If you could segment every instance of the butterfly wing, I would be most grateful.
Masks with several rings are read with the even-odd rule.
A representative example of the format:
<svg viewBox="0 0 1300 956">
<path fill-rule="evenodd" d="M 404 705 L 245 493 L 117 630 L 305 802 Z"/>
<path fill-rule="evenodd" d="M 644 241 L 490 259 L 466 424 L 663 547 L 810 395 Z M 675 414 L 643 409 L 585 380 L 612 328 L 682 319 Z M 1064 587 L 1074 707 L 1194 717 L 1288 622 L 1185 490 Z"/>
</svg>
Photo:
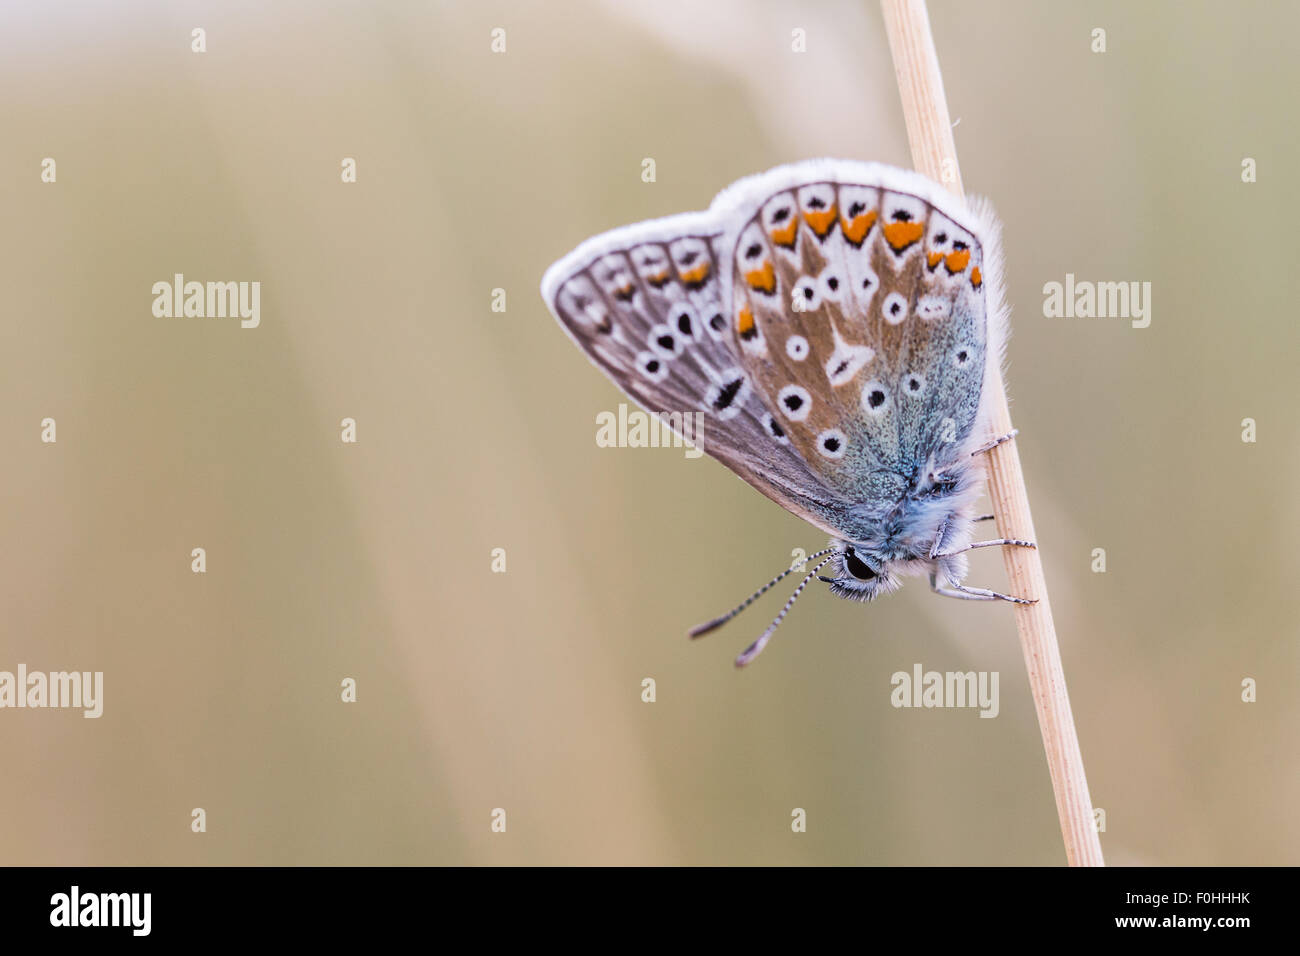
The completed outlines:
<svg viewBox="0 0 1300 956">
<path fill-rule="evenodd" d="M 810 471 L 801 451 L 792 445 L 768 406 L 757 393 L 737 347 L 740 340 L 726 320 L 722 283 L 729 257 L 721 248 L 725 222 L 711 213 L 695 213 L 630 226 L 590 239 L 549 269 L 542 282 L 542 295 L 562 326 L 591 360 L 632 399 L 653 414 L 664 413 L 680 433 L 681 414 L 703 413 L 701 434 L 685 435 L 766 496 L 833 534 L 835 529 L 821 517 L 838 498 Z"/>
<path fill-rule="evenodd" d="M 770 399 L 778 423 L 817 479 L 839 497 L 853 502 L 859 518 L 885 514 L 914 484 L 920 470 L 963 462 L 983 434 L 981 397 L 986 368 L 1001 360 L 1001 299 L 990 322 L 989 298 L 998 298 L 998 276 L 988 276 L 997 231 L 987 213 L 975 213 L 922 176 L 876 164 L 812 160 L 741 181 L 718 196 L 712 209 L 731 224 L 720 246 L 729 252 L 726 303 L 737 333 L 735 345 L 756 392 Z M 843 517 L 831 520 L 849 533 L 857 521 Z"/>
</svg>

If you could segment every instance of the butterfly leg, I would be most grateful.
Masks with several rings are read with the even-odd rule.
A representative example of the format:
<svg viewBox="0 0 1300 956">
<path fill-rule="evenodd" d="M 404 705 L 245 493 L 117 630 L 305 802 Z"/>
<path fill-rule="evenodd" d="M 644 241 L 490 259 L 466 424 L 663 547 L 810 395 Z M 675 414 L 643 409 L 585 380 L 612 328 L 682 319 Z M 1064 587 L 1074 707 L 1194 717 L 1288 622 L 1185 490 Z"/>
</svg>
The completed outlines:
<svg viewBox="0 0 1300 956">
<path fill-rule="evenodd" d="M 943 552 L 939 550 L 947 530 L 948 520 L 944 519 L 939 528 L 929 555 L 930 560 L 962 553 L 966 551 L 978 548 L 997 546 L 1011 546 L 1036 548 L 1036 544 L 1027 540 L 1003 538 L 971 543 L 953 551 Z M 973 518 L 972 522 L 994 519 L 995 515 L 989 514 Z"/>
<path fill-rule="evenodd" d="M 973 549 L 997 546 L 1011 546 L 1031 548 L 1036 548 L 1036 543 L 1027 540 L 1002 538 L 971 543 L 954 551 L 944 552 L 936 552 L 932 551 L 930 555 L 931 559 L 951 556 Z"/>
<path fill-rule="evenodd" d="M 966 600 L 977 600 L 981 601 L 1000 600 L 1018 604 L 1036 604 L 1037 600 L 1020 598 L 981 588 L 969 588 L 950 581 L 951 588 L 942 588 L 938 586 L 936 573 L 931 573 L 930 578 L 931 589 L 935 593 L 943 596 Z"/>
<path fill-rule="evenodd" d="M 935 539 L 928 557 L 932 560 L 938 556 L 940 547 L 946 533 L 948 525 L 948 521 L 946 517 L 941 523 L 936 533 Z"/>
<path fill-rule="evenodd" d="M 1018 429 L 1013 428 L 1010 432 L 995 439 L 971 452 L 972 456 L 984 453 L 999 445 L 1008 441 L 1018 435 Z"/>
</svg>

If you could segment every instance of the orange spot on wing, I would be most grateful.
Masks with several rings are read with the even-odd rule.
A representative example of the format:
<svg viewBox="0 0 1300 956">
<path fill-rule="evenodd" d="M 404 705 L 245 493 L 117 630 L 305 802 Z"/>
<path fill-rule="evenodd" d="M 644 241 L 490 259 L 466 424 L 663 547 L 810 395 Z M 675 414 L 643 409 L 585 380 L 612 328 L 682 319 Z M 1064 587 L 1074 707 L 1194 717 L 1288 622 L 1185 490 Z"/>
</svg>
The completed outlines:
<svg viewBox="0 0 1300 956">
<path fill-rule="evenodd" d="M 944 258 L 944 254 L 940 252 L 930 252 L 927 258 L 928 266 L 932 271 Z"/>
<path fill-rule="evenodd" d="M 860 244 L 876 221 L 878 214 L 874 209 L 857 216 L 851 222 L 841 219 L 841 225 L 842 231 L 848 240 L 855 245 Z"/>
<path fill-rule="evenodd" d="M 695 288 L 702 284 L 709 276 L 711 269 L 711 262 L 705 261 L 693 269 L 685 272 L 680 272 L 680 277 L 683 283 L 690 287 Z"/>
<path fill-rule="evenodd" d="M 970 258 L 970 254 L 969 250 L 960 250 L 949 254 L 946 259 L 945 267 L 950 274 L 956 274 L 962 272 L 969 263 Z"/>
<path fill-rule="evenodd" d="M 653 287 L 660 288 L 670 280 L 670 273 L 666 270 L 663 271 L 649 276 L 647 280 Z"/>
<path fill-rule="evenodd" d="M 900 252 L 920 239 L 924 230 L 924 225 L 919 222 L 906 222 L 897 221 L 889 223 L 882 228 L 887 242 L 896 252 Z"/>
<path fill-rule="evenodd" d="M 751 336 L 755 329 L 755 324 L 752 312 L 748 305 L 744 305 L 738 312 L 736 326 L 738 334 L 744 337 Z"/>
<path fill-rule="evenodd" d="M 979 267 L 975 267 L 972 271 L 971 278 L 972 285 L 977 289 L 982 283 L 982 276 Z"/>
<path fill-rule="evenodd" d="M 769 260 L 759 269 L 746 273 L 745 278 L 750 287 L 771 295 L 775 291 L 776 283 L 774 269 L 772 264 Z"/>
<path fill-rule="evenodd" d="M 819 239 L 826 236 L 836 219 L 837 215 L 834 205 L 829 210 L 819 211 L 804 211 L 802 216 Z"/>
<path fill-rule="evenodd" d="M 784 247 L 793 247 L 795 243 L 798 223 L 796 218 L 791 217 L 787 225 L 782 228 L 770 230 L 770 235 L 773 241 L 777 244 Z"/>
</svg>

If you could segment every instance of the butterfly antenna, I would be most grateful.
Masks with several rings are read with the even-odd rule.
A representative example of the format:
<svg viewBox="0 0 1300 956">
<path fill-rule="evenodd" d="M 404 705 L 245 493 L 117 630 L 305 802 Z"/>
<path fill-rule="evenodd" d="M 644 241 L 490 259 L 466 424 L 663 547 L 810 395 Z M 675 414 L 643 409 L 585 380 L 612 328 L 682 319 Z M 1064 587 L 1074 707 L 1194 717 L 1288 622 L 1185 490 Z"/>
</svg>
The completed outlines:
<svg viewBox="0 0 1300 956">
<path fill-rule="evenodd" d="M 714 630 L 726 623 L 737 615 L 770 589 L 786 577 L 795 571 L 795 566 L 784 571 L 758 590 L 734 609 L 725 614 L 693 628 L 689 633 L 690 638 L 697 638 Z M 831 553 L 835 548 L 827 548 L 808 557 L 802 564 Z"/>
<path fill-rule="evenodd" d="M 810 572 L 804 578 L 786 603 L 781 611 L 761 636 L 736 658 L 735 664 L 737 668 L 744 667 L 758 656 L 808 583 L 824 565 L 831 561 L 832 557 L 827 557 Z"/>
</svg>

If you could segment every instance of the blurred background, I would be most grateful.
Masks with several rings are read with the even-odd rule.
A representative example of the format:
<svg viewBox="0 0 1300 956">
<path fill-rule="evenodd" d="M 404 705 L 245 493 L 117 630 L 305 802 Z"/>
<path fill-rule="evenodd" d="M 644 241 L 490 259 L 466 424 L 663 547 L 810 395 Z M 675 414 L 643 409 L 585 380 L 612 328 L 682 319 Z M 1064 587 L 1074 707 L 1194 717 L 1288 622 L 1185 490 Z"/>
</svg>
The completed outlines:
<svg viewBox="0 0 1300 956">
<path fill-rule="evenodd" d="M 728 608 L 824 537 L 750 490 L 715 462 L 668 449 L 597 448 L 595 417 L 624 399 L 564 337 L 536 292 L 544 267 L 592 232 L 704 205 L 733 178 L 820 154 L 910 164 L 881 14 L 875 2 L 139 2 L 101 5 L 27 2 L 0 5 L 0 277 L 0 431 L 4 436 L 1 669 L 104 671 L 104 717 L 54 710 L 0 710 L 0 859 L 16 864 L 1063 864 L 1049 776 L 1010 608 L 937 599 L 920 580 L 870 607 L 808 592 L 756 665 L 738 674 L 730 662 L 778 610 L 784 591 L 699 643 L 686 629 Z M 1107 812 L 1102 844 L 1110 864 L 1293 864 L 1300 862 L 1297 632 L 1295 322 L 1297 8 L 1273 3 L 934 3 L 930 9 L 967 190 L 992 197 L 1004 221 L 1013 332 L 1008 381 L 1093 801 Z M 924 669 L 1000 671 L 1001 714 L 891 708 L 891 674 Z M 154 318 L 152 285 L 179 272 L 194 280 L 261 281 L 261 321 Z M 1152 283 L 1152 323 L 1043 317 L 1043 284 L 1078 279 Z M 969 583 L 1005 586 L 1000 557 L 976 555 Z M 40 442 L 43 418 L 57 420 L 57 444 Z M 1258 702 L 1241 702 L 1242 679 L 1258 680 Z M 357 443 L 339 440 L 344 417 L 357 420 Z M 807 810 L 807 833 L 790 832 L 794 807 Z M 357 183 L 340 182 L 343 158 L 356 159 Z M 207 833 L 190 832 L 194 807 L 207 811 Z M 191 572 L 193 548 L 206 548 L 207 573 Z M 346 677 L 357 680 L 357 703 L 339 701 Z M 1258 442 L 1242 443 L 1242 419 L 1257 421 Z M 41 182 L 43 158 L 57 160 L 57 182 Z M 507 810 L 507 832 L 491 832 L 493 808 Z M 1242 183 L 1244 158 L 1256 159 L 1258 182 Z"/>
</svg>

